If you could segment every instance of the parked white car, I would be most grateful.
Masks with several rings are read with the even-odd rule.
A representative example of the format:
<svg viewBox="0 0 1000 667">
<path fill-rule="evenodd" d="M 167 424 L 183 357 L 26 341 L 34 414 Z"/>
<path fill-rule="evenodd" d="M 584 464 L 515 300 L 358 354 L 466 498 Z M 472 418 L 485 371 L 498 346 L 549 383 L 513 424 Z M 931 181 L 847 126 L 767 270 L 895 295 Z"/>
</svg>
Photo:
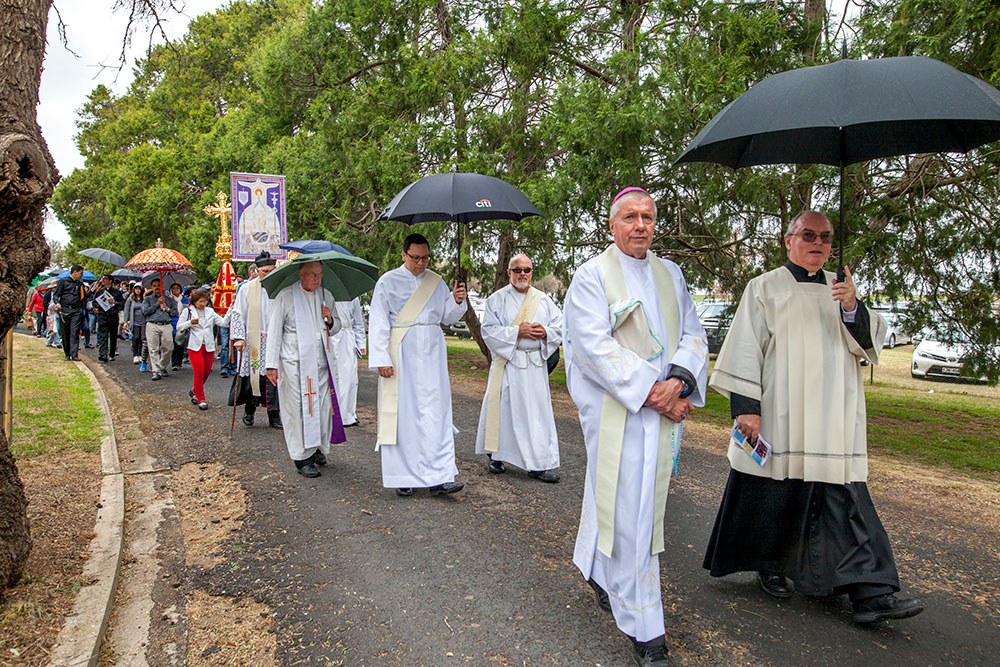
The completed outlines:
<svg viewBox="0 0 1000 667">
<path fill-rule="evenodd" d="M 939 335 L 933 332 L 925 332 L 923 338 L 915 348 L 912 356 L 911 377 L 923 379 L 938 378 L 960 379 L 967 381 L 986 381 L 985 377 L 976 378 L 963 373 L 963 358 L 965 354 L 965 348 L 960 341 L 950 344 L 938 340 Z"/>
</svg>

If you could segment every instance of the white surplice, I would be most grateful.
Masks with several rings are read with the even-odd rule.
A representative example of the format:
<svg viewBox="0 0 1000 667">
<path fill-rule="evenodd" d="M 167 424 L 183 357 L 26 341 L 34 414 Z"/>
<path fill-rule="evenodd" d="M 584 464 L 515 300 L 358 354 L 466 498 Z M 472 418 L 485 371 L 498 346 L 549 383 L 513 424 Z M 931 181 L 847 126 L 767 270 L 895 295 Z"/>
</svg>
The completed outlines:
<svg viewBox="0 0 1000 667">
<path fill-rule="evenodd" d="M 578 408 L 587 451 L 587 467 L 581 520 L 573 560 L 586 579 L 592 578 L 607 591 L 618 628 L 639 641 L 649 641 L 664 634 L 658 559 L 651 556 L 654 490 L 661 416 L 652 409 L 642 407 L 654 382 L 666 379 L 673 364 L 685 368 L 698 383 L 689 398 L 695 406 L 704 406 L 708 365 L 707 339 L 679 266 L 668 260 L 661 260 L 672 276 L 678 305 L 679 343 L 672 359 L 665 353 L 649 362 L 640 359 L 613 339 L 603 279 L 595 257 L 578 269 L 568 291 L 564 314 L 565 353 L 568 389 Z M 599 553 L 595 499 L 597 449 L 603 398 L 609 393 L 628 409 L 615 500 L 614 544 L 611 559 Z M 641 300 L 651 328 L 659 340 L 667 340 L 651 267 L 646 259 L 638 260 L 617 250 L 629 296 Z"/>
<path fill-rule="evenodd" d="M 331 292 L 321 288 L 310 293 L 302 289 L 299 282 L 279 292 L 273 300 L 268 327 L 268 339 L 270 343 L 265 360 L 266 369 L 278 369 L 278 389 L 280 413 L 286 445 L 291 459 L 297 461 L 307 459 L 319 448 L 324 454 L 328 454 L 332 430 L 332 407 L 327 356 L 318 346 L 328 346 L 330 336 L 340 330 L 340 322 Z M 301 333 L 317 336 L 316 368 L 306 371 L 317 379 L 315 400 L 319 411 L 320 442 L 304 442 L 302 411 L 303 398 L 300 388 L 300 373 L 307 370 L 300 368 L 298 338 L 297 314 L 295 308 L 295 290 L 301 291 L 310 307 L 314 331 Z M 320 307 L 324 304 L 331 308 L 333 325 L 328 329 L 322 319 Z"/>
<path fill-rule="evenodd" d="M 385 488 L 429 487 L 453 481 L 457 471 L 454 450 L 454 431 L 445 339 L 440 325 L 457 322 L 466 312 L 467 302 L 456 303 L 449 288 L 442 280 L 400 345 L 397 365 L 399 403 L 397 444 L 380 446 L 383 481 Z M 392 365 L 388 348 L 390 331 L 399 313 L 422 279 L 434 277 L 424 271 L 418 277 L 402 266 L 381 275 L 374 290 L 369 311 L 369 369 Z"/>
<path fill-rule="evenodd" d="M 249 333 L 249 286 L 251 281 L 247 281 L 238 288 L 228 314 L 230 318 L 230 340 L 247 340 Z M 261 334 L 260 347 L 261 360 L 266 359 L 267 343 L 267 330 L 269 325 L 272 300 L 268 295 L 266 290 L 260 289 Z M 250 375 L 250 349 L 248 341 L 242 353 L 239 353 L 240 357 L 238 373 L 239 377 L 246 377 Z M 262 363 L 258 371 L 258 375 L 265 375 L 266 371 Z M 258 277 L 251 280 L 259 280 Z"/>
<path fill-rule="evenodd" d="M 336 360 L 337 369 L 334 378 L 339 407 L 344 425 L 348 426 L 357 422 L 356 411 L 358 383 L 358 358 L 366 348 L 366 327 L 359 299 L 355 298 L 353 301 L 336 302 L 336 308 L 341 324 L 341 329 L 331 338 Z"/>
<path fill-rule="evenodd" d="M 518 338 L 518 327 L 510 325 L 516 318 L 526 295 L 507 285 L 486 299 L 481 331 L 483 338 L 493 355 L 508 360 L 502 376 L 498 451 L 492 455 L 493 460 L 503 461 L 529 471 L 550 470 L 559 467 L 559 455 L 556 428 L 552 409 L 546 359 L 559 348 L 562 340 L 562 314 L 548 295 L 541 295 L 536 312 L 529 320 L 545 326 L 547 337 L 541 340 Z M 484 454 L 487 409 L 490 389 L 489 385 L 482 406 L 476 442 L 476 454 Z"/>
</svg>

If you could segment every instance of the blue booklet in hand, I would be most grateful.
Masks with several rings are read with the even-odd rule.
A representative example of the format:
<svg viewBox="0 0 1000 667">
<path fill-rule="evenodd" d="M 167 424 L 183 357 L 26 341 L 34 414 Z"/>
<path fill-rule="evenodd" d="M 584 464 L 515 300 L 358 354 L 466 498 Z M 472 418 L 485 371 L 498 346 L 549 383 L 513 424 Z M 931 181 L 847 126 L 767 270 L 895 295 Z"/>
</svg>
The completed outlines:
<svg viewBox="0 0 1000 667">
<path fill-rule="evenodd" d="M 746 452 L 761 468 L 765 465 L 771 454 L 772 449 L 770 444 L 768 443 L 758 434 L 756 442 L 752 443 L 738 430 L 735 421 L 731 433 L 731 442 Z"/>
</svg>

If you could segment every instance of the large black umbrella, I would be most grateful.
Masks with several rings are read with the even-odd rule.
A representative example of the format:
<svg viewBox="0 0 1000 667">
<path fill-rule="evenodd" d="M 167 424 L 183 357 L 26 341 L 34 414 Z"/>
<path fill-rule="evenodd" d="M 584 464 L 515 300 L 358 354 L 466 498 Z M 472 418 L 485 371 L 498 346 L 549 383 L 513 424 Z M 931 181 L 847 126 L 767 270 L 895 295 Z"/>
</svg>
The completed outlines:
<svg viewBox="0 0 1000 667">
<path fill-rule="evenodd" d="M 713 162 L 736 168 L 755 165 L 792 163 L 807 164 L 828 164 L 840 167 L 840 263 L 843 267 L 844 228 L 843 219 L 843 186 L 844 166 L 862 161 L 912 153 L 943 152 L 964 152 L 1000 138 L 1000 91 L 983 81 L 930 58 L 912 56 L 869 60 L 842 60 L 832 64 L 803 68 L 776 74 L 761 81 L 718 113 L 699 133 L 675 162 Z"/>
<path fill-rule="evenodd" d="M 395 220 L 410 224 L 432 221 L 453 221 L 466 224 L 475 221 L 501 219 L 517 220 L 541 214 L 528 198 L 515 187 L 498 178 L 474 173 L 455 172 L 430 175 L 408 185 L 399 192 L 379 215 L 377 220 Z M 458 240 L 459 263 L 461 256 L 462 233 L 459 227 Z M 459 269 L 460 281 L 463 272 Z"/>
<path fill-rule="evenodd" d="M 80 255 L 119 267 L 125 267 L 126 261 L 123 257 L 109 250 L 101 248 L 87 248 L 79 252 Z"/>
</svg>

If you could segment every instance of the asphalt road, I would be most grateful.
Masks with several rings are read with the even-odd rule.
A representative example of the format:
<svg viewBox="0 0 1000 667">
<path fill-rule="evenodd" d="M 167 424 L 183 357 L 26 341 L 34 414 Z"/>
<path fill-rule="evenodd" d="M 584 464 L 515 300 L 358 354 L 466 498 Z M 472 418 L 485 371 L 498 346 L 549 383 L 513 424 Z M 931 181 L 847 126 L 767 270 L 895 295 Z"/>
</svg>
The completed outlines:
<svg viewBox="0 0 1000 667">
<path fill-rule="evenodd" d="M 561 484 L 545 485 L 518 471 L 492 477 L 473 449 L 483 387 L 470 380 L 456 381 L 453 399 L 458 464 L 465 491 L 436 499 L 419 490 L 409 499 L 381 487 L 379 455 L 374 451 L 374 373 L 362 371 L 359 410 L 362 427 L 348 429 L 348 443 L 333 447 L 329 465 L 315 481 L 299 476 L 288 458 L 280 432 L 267 428 L 262 410 L 253 429 L 237 422 L 234 438 L 229 437 L 231 410 L 223 405 L 230 381 L 213 374 L 206 387 L 211 410 L 202 413 L 189 403 L 190 367 L 154 383 L 125 357 L 103 367 L 133 401 L 158 407 L 151 422 L 164 425 L 155 439 L 158 463 L 175 469 L 190 461 L 223 463 L 250 496 L 244 527 L 226 546 L 226 562 L 209 570 L 187 567 L 183 590 L 199 588 L 214 595 L 251 596 L 274 609 L 280 664 L 411 665 L 631 665 L 631 645 L 602 611 L 571 561 L 583 485 L 585 454 L 576 413 L 564 403 L 557 416 L 562 458 Z M 860 628 L 847 622 L 848 604 L 843 598 L 773 600 L 758 590 L 750 574 L 711 579 L 700 564 L 728 469 L 725 461 L 694 420 L 686 432 L 679 477 L 672 483 L 661 566 L 668 639 L 680 664 L 870 665 L 999 664 L 1000 630 L 996 507 L 988 512 L 989 524 L 972 524 L 958 513 L 928 512 L 947 500 L 872 490 L 896 550 L 905 592 L 925 599 L 929 609 L 915 619 Z"/>
</svg>

